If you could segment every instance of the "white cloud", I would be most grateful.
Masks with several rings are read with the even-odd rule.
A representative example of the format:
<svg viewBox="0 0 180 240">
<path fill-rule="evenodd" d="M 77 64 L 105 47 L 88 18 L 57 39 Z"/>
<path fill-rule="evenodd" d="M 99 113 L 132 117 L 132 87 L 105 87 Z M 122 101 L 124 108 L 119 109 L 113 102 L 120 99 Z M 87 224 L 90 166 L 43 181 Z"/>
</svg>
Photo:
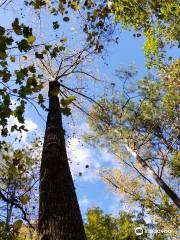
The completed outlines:
<svg viewBox="0 0 180 240">
<path fill-rule="evenodd" d="M 35 130 L 36 128 L 37 130 L 37 124 L 30 119 L 26 119 L 28 120 L 25 120 L 25 125 L 27 129 L 31 132 Z"/>
<path fill-rule="evenodd" d="M 119 167 L 119 162 L 115 161 L 114 156 L 110 153 L 105 148 L 101 149 L 90 147 L 89 145 L 85 144 L 81 138 L 81 136 L 85 133 L 90 133 L 91 131 L 88 124 L 86 122 L 82 122 L 79 126 L 72 124 L 69 125 L 71 131 L 76 133 L 75 136 L 77 137 L 72 137 L 68 139 L 67 148 L 68 156 L 71 162 L 70 166 L 73 177 L 78 176 L 79 173 L 82 173 L 82 176 L 78 178 L 78 180 L 86 182 L 91 182 L 91 183 L 96 181 L 101 178 L 99 178 L 98 170 L 103 167 Z M 90 166 L 87 169 L 86 166 Z"/>
<path fill-rule="evenodd" d="M 98 177 L 96 173 L 96 170 L 100 168 L 100 163 L 98 162 L 98 158 L 96 158 L 93 151 L 87 147 L 83 145 L 83 142 L 77 138 L 74 137 L 74 138 L 69 139 L 67 150 L 68 154 L 68 156 L 70 159 L 70 165 L 72 172 L 73 176 L 79 175 L 79 173 L 82 173 L 82 175 L 80 179 L 82 181 L 87 181 L 91 182 L 97 180 Z"/>
<path fill-rule="evenodd" d="M 37 124 L 30 119 L 26 119 L 28 120 L 25 120 L 25 126 L 28 131 L 29 132 L 25 132 L 25 130 L 22 134 L 22 140 L 25 141 L 27 137 L 28 133 L 30 133 L 36 130 L 37 130 L 38 127 Z"/>
<path fill-rule="evenodd" d="M 37 129 L 38 127 L 36 123 L 32 121 L 33 120 L 29 118 L 25 120 L 25 125 L 24 123 L 26 130 L 27 128 L 28 132 L 24 131 L 21 132 L 23 133 L 15 132 L 11 133 L 11 138 L 17 138 L 19 139 L 22 135 L 22 142 L 25 142 L 27 139 L 28 134 L 31 133 Z M 22 124 L 18 122 L 17 118 L 16 118 L 12 116 L 8 119 L 8 128 L 9 132 L 10 130 L 13 125 L 17 125 L 19 128 Z"/>
</svg>

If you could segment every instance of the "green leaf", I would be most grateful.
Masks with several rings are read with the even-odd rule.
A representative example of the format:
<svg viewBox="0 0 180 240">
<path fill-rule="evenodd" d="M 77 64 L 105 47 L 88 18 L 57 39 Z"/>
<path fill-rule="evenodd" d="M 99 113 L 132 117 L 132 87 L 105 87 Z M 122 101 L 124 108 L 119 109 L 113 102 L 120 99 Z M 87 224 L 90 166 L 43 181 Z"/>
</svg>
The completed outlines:
<svg viewBox="0 0 180 240">
<path fill-rule="evenodd" d="M 12 24 L 13 29 L 16 34 L 18 35 L 22 35 L 22 27 L 23 26 L 19 25 L 19 20 L 17 17 Z"/>
<path fill-rule="evenodd" d="M 5 51 L 0 51 L 0 59 L 6 59 L 7 55 Z"/>
<path fill-rule="evenodd" d="M 8 156 L 10 155 L 3 155 L 2 158 L 3 156 L 3 160 L 8 161 L 10 157 Z"/>
<path fill-rule="evenodd" d="M 5 68 L 7 65 L 7 61 L 1 61 L 0 64 L 2 67 L 3 68 Z"/>
<path fill-rule="evenodd" d="M 67 107 L 66 108 L 62 108 L 61 110 L 63 114 L 63 115 L 68 116 L 72 115 L 71 114 L 71 109 Z"/>
<path fill-rule="evenodd" d="M 35 54 L 36 58 L 41 59 L 45 58 L 44 57 L 42 53 L 35 52 Z"/>
<path fill-rule="evenodd" d="M 59 51 L 65 51 L 65 47 L 64 46 L 60 46 L 59 49 Z"/>
<path fill-rule="evenodd" d="M 11 128 L 11 132 L 15 132 L 13 131 L 18 130 L 18 126 L 17 125 L 13 125 Z"/>
<path fill-rule="evenodd" d="M 3 128 L 1 131 L 1 135 L 5 137 L 8 135 L 8 129 L 7 128 Z"/>
<path fill-rule="evenodd" d="M 25 39 L 24 39 L 19 42 L 18 43 L 18 47 L 21 52 L 24 51 L 26 52 L 32 48 L 30 47 L 28 41 Z"/>
<path fill-rule="evenodd" d="M 5 33 L 5 28 L 1 26 L 0 27 L 0 36 L 3 36 Z"/>
<path fill-rule="evenodd" d="M 42 94 L 39 94 L 38 97 L 38 103 L 40 104 L 44 103 L 44 98 Z"/>
<path fill-rule="evenodd" d="M 36 37 L 32 35 L 33 36 L 30 36 L 27 38 L 27 42 L 31 45 L 35 42 L 36 38 Z"/>
<path fill-rule="evenodd" d="M 35 65 L 31 65 L 30 67 L 29 65 L 29 70 L 31 73 L 35 73 L 36 71 L 35 67 L 33 66 Z"/>
<path fill-rule="evenodd" d="M 24 26 L 23 24 L 23 35 L 25 38 L 29 38 L 27 37 L 32 36 L 32 28 L 31 28 L 27 26 Z"/>
<path fill-rule="evenodd" d="M 62 99 L 61 102 L 62 106 L 67 106 L 71 104 L 72 102 L 76 100 L 76 97 L 74 96 L 70 96 L 66 99 Z"/>
<path fill-rule="evenodd" d="M 44 6 L 46 5 L 46 1 L 44 0 L 37 0 L 34 2 L 33 3 L 35 9 L 39 9 Z"/>
<path fill-rule="evenodd" d="M 11 74 L 8 72 L 4 70 L 5 71 L 0 71 L 0 77 L 2 77 L 2 81 L 5 83 L 6 83 L 10 80 Z"/>
<path fill-rule="evenodd" d="M 68 40 L 69 39 L 65 37 L 64 39 L 63 37 L 63 42 L 67 42 Z"/>
</svg>

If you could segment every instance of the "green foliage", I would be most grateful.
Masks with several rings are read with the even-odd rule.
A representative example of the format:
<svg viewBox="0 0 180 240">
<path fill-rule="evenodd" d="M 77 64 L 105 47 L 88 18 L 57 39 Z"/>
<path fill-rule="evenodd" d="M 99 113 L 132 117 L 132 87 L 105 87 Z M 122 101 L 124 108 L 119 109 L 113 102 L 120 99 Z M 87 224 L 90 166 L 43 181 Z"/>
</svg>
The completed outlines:
<svg viewBox="0 0 180 240">
<path fill-rule="evenodd" d="M 8 228 L 7 230 L 6 223 L 2 221 L 0 221 L 0 222 L 0 239 L 5 240 L 14 240 L 14 237 L 11 231 L 10 232 Z"/>
<path fill-rule="evenodd" d="M 66 116 L 70 116 L 71 114 L 71 110 L 68 106 L 76 100 L 76 97 L 74 96 L 70 96 L 65 99 L 61 99 L 61 105 L 62 105 L 61 109 L 62 113 Z"/>
<path fill-rule="evenodd" d="M 17 17 L 14 21 L 13 23 L 12 21 L 12 25 L 14 32 L 18 35 L 22 35 L 22 27 L 19 23 L 19 19 Z"/>
<path fill-rule="evenodd" d="M 27 147 L 19 149 L 13 149 L 11 145 L 7 144 L 4 145 L 1 150 L 0 175 L 0 193 L 4 195 L 7 199 L 0 198 L 0 210 L 2 215 L 0 217 L 0 239 L 17 240 L 30 239 L 25 237 L 29 236 L 30 232 L 34 232 L 34 230 L 30 229 L 24 217 L 24 213 L 22 213 L 22 208 L 26 214 L 29 220 L 30 216 L 34 219 L 36 218 L 36 214 L 34 212 L 37 206 L 37 200 L 34 195 L 35 191 L 35 183 L 38 177 L 39 165 L 39 158 L 41 149 L 41 142 L 38 138 L 37 140 Z"/>
<path fill-rule="evenodd" d="M 171 164 L 172 174 L 176 177 L 180 177 L 180 152 L 178 152 L 175 154 L 174 155 L 171 161 L 170 166 Z"/>
<path fill-rule="evenodd" d="M 137 226 L 141 226 L 145 223 L 143 219 L 139 219 L 135 218 L 136 217 L 131 214 L 126 212 L 120 212 L 119 216 L 117 217 L 116 218 L 109 214 L 105 214 L 98 208 L 93 208 L 88 210 L 87 215 L 87 221 L 85 224 L 85 229 L 87 237 L 88 240 L 100 240 L 98 239 L 107 240 L 111 239 L 116 240 L 126 240 L 130 239 L 134 240 L 139 239 L 147 239 L 147 234 L 145 233 L 141 236 L 137 236 L 135 233 L 135 229 Z"/>
<path fill-rule="evenodd" d="M 180 100 L 178 91 L 179 59 L 170 65 L 164 68 L 159 72 L 159 76 L 155 78 L 151 75 L 144 78 L 133 85 L 128 77 L 126 80 L 127 84 L 123 86 L 122 93 L 113 86 L 114 95 L 102 98 L 99 102 L 100 105 L 94 105 L 89 122 L 92 131 L 84 137 L 86 141 L 96 147 L 99 146 L 114 154 L 115 158 L 121 163 L 121 168 L 101 172 L 102 178 L 111 186 L 113 190 L 125 195 L 129 200 L 129 204 L 136 203 L 143 206 L 150 216 L 158 223 L 160 228 L 163 228 L 165 221 L 167 229 L 177 229 L 178 223 L 178 211 L 176 206 L 172 201 L 170 197 L 160 190 L 154 183 L 151 172 L 148 168 L 142 166 L 139 162 L 137 156 L 140 156 L 157 175 L 167 183 L 169 187 L 175 191 L 177 190 L 179 171 L 179 166 L 178 162 L 179 155 L 178 151 L 179 131 L 179 114 L 178 112 Z M 172 237 L 177 236 L 177 232 L 173 231 Z M 150 185 L 148 179 L 152 182 Z"/>
<path fill-rule="evenodd" d="M 28 36 L 27 41 L 31 46 L 35 41 L 36 39 L 36 37 L 32 35 L 33 36 Z"/>
<path fill-rule="evenodd" d="M 68 107 L 64 107 L 66 108 L 62 108 L 61 110 L 63 114 L 63 115 L 68 116 L 72 115 L 71 114 L 71 109 Z"/>
<path fill-rule="evenodd" d="M 17 220 L 11 225 L 10 225 L 8 229 L 5 223 L 6 222 L 0 222 L 0 239 L 3 240 L 37 240 L 37 233 L 36 231 L 31 229 L 26 225 L 23 224 L 22 220 Z"/>
<path fill-rule="evenodd" d="M 143 207 L 143 211 L 148 215 L 149 219 L 151 219 L 153 224 L 153 231 L 157 230 L 161 231 L 166 230 L 171 230 L 170 234 L 160 234 L 162 233 L 156 234 L 157 239 L 162 235 L 163 239 L 169 236 L 173 237 L 177 237 L 178 233 L 177 231 L 179 223 L 178 216 L 178 211 L 177 207 L 173 204 L 168 196 L 162 192 L 160 188 L 156 185 L 143 180 L 131 167 L 126 166 L 125 169 L 121 166 L 121 170 L 117 169 L 105 169 L 100 171 L 101 176 L 103 180 L 107 183 L 110 188 L 122 197 L 123 196 L 125 200 L 126 204 L 132 206 L 133 204 L 138 207 Z M 135 166 L 142 172 L 138 165 Z M 116 186 L 116 188 L 113 187 Z"/>
<path fill-rule="evenodd" d="M 0 77 L 2 82 L 0 90 L 0 113 L 1 117 L 0 120 L 1 136 L 6 137 L 12 132 L 18 131 L 22 132 L 26 129 L 24 125 L 24 112 L 25 114 L 27 104 L 32 104 L 32 100 L 36 99 L 38 104 L 45 110 L 48 110 L 44 105 L 45 99 L 43 89 L 45 85 L 47 72 L 46 75 L 37 65 L 48 59 L 49 59 L 53 62 L 55 58 L 62 57 L 66 48 L 64 43 L 67 42 L 67 38 L 59 39 L 57 36 L 56 43 L 54 40 L 51 46 L 48 42 L 47 44 L 38 39 L 34 31 L 30 25 L 25 24 L 26 20 L 22 14 L 11 21 L 11 29 L 7 29 L 3 26 L 0 26 L 0 41 L 1 45 L 0 54 Z M 75 11 L 79 10 L 79 1 L 63 1 L 34 0 L 30 1 L 23 1 L 28 9 L 35 12 L 40 11 L 45 8 L 50 17 L 52 14 L 54 18 L 52 25 L 52 30 L 55 30 L 59 28 L 59 17 L 62 17 L 66 22 L 70 19 L 68 15 L 68 9 Z M 22 125 L 19 127 L 15 124 L 10 130 L 7 126 L 8 120 L 11 116 L 15 117 Z M 66 115 L 70 115 L 70 110 L 68 109 L 63 110 Z M 14 101 L 18 101 L 18 106 L 14 106 Z M 21 13 L 24 10 L 20 8 Z M 37 103 L 33 103 L 35 107 Z"/>
<path fill-rule="evenodd" d="M 75 102 L 76 98 L 75 96 L 70 96 L 65 99 L 63 99 L 62 98 L 61 103 L 63 107 L 70 105 L 74 100 Z"/>
<path fill-rule="evenodd" d="M 135 152 L 142 152 L 142 158 L 155 159 L 158 165 L 164 164 L 169 167 L 168 163 L 170 163 L 173 158 L 177 153 L 178 149 L 178 130 L 179 118 L 178 111 L 180 98 L 177 87 L 179 69 L 179 61 L 175 61 L 172 65 L 162 70 L 159 75 L 159 79 L 154 80 L 152 76 L 146 77 L 138 82 L 138 90 L 135 85 L 133 90 L 131 85 L 131 90 L 128 90 L 128 86 L 124 87 L 127 89 L 127 93 L 121 92 L 115 94 L 112 99 L 106 98 L 101 99 L 99 103 L 100 103 L 104 110 L 97 105 L 95 106 L 91 113 L 92 119 L 90 117 L 89 122 L 95 134 L 90 139 L 94 140 L 98 142 L 102 141 L 110 150 L 123 152 L 128 154 L 128 150 L 123 145 L 125 143 Z M 122 147 L 120 148 L 120 143 L 122 143 Z M 159 153 L 163 150 L 163 154 Z"/>
<path fill-rule="evenodd" d="M 180 22 L 179 18 L 180 12 L 179 0 L 165 1 L 167 0 L 160 1 L 148 0 L 138 0 L 126 1 L 117 0 L 113 1 L 85 1 L 85 5 L 84 8 L 87 8 L 87 18 L 90 24 L 85 25 L 84 30 L 88 35 L 88 40 L 90 44 L 94 44 L 101 45 L 99 40 L 102 36 L 102 44 L 104 37 L 111 39 L 112 34 L 114 25 L 120 22 L 122 29 L 134 30 L 134 37 L 139 37 L 143 34 L 145 38 L 144 51 L 147 62 L 147 67 L 156 66 L 162 63 L 163 59 L 165 56 L 165 50 L 167 46 L 171 47 L 175 45 L 180 44 L 180 30 L 179 28 Z"/>
<path fill-rule="evenodd" d="M 25 39 L 21 40 L 18 44 L 18 47 L 21 53 L 22 52 L 24 52 L 22 51 L 26 52 L 30 50 L 31 48 L 29 45 L 28 41 Z"/>
<path fill-rule="evenodd" d="M 10 53 L 9 50 L 14 49 L 20 52 L 25 52 L 25 54 L 22 58 L 25 62 L 28 58 L 26 54 L 31 50 L 36 38 L 32 33 L 32 28 L 20 23 L 18 18 L 14 18 L 16 19 L 12 23 L 12 31 L 10 32 L 3 27 L 0 27 L 0 41 L 1 43 L 0 58 L 2 61 L 0 63 L 0 77 L 2 82 L 0 92 L 0 114 L 1 116 L 0 121 L 1 131 L 1 135 L 5 137 L 11 132 L 18 131 L 22 131 L 26 130 L 25 126 L 21 125 L 19 128 L 17 125 L 12 126 L 11 131 L 7 127 L 8 119 L 13 115 L 21 124 L 24 124 L 24 117 L 25 107 L 27 103 L 27 96 L 38 92 L 42 90 L 43 85 L 39 75 L 36 75 L 36 70 L 32 64 L 25 66 L 16 69 L 17 65 L 15 64 L 17 61 L 17 57 Z M 13 103 L 15 99 L 18 101 L 18 105 L 14 110 Z M 13 87 L 9 87 L 12 85 L 12 77 L 15 77 Z M 15 66 L 11 67 L 13 63 Z"/>
</svg>

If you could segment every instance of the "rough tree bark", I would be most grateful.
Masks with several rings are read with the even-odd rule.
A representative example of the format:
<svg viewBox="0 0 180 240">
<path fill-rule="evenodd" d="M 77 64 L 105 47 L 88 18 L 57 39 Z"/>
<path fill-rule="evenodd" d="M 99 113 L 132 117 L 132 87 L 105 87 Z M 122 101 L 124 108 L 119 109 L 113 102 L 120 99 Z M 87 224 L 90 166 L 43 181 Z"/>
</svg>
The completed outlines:
<svg viewBox="0 0 180 240">
<path fill-rule="evenodd" d="M 86 240 L 82 219 L 70 170 L 65 145 L 64 132 L 62 124 L 62 119 L 59 101 L 58 97 L 53 94 L 53 90 L 60 87 L 59 82 L 49 82 L 49 111 L 48 115 L 44 141 L 40 174 L 40 195 L 39 218 L 39 225 L 38 227 L 40 240 Z"/>
</svg>

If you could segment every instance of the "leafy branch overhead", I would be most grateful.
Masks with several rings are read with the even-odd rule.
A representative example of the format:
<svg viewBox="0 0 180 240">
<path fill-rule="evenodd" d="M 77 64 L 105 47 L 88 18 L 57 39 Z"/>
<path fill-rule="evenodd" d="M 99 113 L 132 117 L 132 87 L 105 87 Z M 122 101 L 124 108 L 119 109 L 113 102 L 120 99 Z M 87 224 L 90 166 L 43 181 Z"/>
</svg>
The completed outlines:
<svg viewBox="0 0 180 240">
<path fill-rule="evenodd" d="M 45 43 L 36 37 L 31 26 L 28 26 L 20 22 L 24 19 L 15 18 L 11 25 L 13 29 L 6 29 L 2 25 L 0 28 L 0 39 L 1 43 L 0 54 L 0 76 L 2 79 L 0 93 L 1 100 L 0 107 L 1 118 L 0 125 L 2 128 L 2 136 L 7 137 L 10 133 L 10 132 L 26 130 L 24 123 L 24 114 L 26 110 L 26 105 L 28 104 L 32 105 L 36 112 L 38 110 L 37 103 L 45 110 L 47 111 L 46 102 L 46 98 L 47 92 L 45 93 L 44 89 L 49 81 L 62 79 L 75 72 L 84 60 L 92 53 L 89 47 L 85 47 L 72 54 L 71 53 L 67 54 L 66 49 L 66 43 L 68 39 L 66 37 L 60 38 L 57 37 L 55 42 L 51 43 L 52 42 Z M 57 20 L 52 22 L 52 29 L 57 30 L 60 26 L 58 19 L 58 16 L 63 14 L 65 11 L 65 7 L 74 11 L 79 10 L 79 4 L 75 0 L 67 4 L 66 1 L 61 3 L 61 5 L 52 5 L 48 14 L 56 16 Z M 47 1 L 30 1 L 25 3 L 32 11 L 31 6 L 32 6 L 37 10 L 49 4 Z M 8 120 L 11 116 L 16 118 L 20 124 L 20 127 L 16 125 L 12 126 L 10 130 L 7 128 Z M 68 103 L 71 99 L 67 95 L 67 89 L 65 95 L 62 87 L 60 94 Z M 70 108 L 63 106 L 62 111 L 66 116 L 70 115 Z M 50 70 L 46 60 L 50 60 L 52 65 L 54 65 L 54 71 Z M 64 16 L 64 21 L 69 20 L 68 16 Z M 13 102 L 15 101 L 19 103 L 14 107 Z"/>
<path fill-rule="evenodd" d="M 104 45 L 104 41 L 114 39 L 113 35 L 117 36 L 116 30 L 120 24 L 120 28 L 127 30 L 133 30 L 133 37 L 139 37 L 143 36 L 145 38 L 144 47 L 144 52 L 146 59 L 148 68 L 157 66 L 167 62 L 166 51 L 167 47 L 180 46 L 179 32 L 180 18 L 179 20 L 180 11 L 179 0 L 166 1 L 142 0 L 123 1 L 119 0 L 111 1 L 94 1 L 86 0 L 84 9 L 87 15 L 87 20 L 84 26 L 84 32 L 87 33 L 87 39 L 90 44 Z"/>
</svg>

